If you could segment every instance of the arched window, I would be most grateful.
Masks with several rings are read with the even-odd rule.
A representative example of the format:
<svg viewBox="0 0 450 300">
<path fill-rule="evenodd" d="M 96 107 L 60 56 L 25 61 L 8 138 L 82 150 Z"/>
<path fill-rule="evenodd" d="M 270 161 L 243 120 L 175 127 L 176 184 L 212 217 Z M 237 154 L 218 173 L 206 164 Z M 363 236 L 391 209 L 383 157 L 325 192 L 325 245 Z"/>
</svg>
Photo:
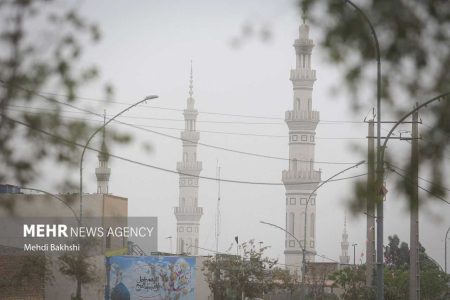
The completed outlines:
<svg viewBox="0 0 450 300">
<path fill-rule="evenodd" d="M 314 238 L 315 222 L 315 214 L 313 213 L 311 214 L 310 225 L 310 237 L 313 238 Z"/>
</svg>

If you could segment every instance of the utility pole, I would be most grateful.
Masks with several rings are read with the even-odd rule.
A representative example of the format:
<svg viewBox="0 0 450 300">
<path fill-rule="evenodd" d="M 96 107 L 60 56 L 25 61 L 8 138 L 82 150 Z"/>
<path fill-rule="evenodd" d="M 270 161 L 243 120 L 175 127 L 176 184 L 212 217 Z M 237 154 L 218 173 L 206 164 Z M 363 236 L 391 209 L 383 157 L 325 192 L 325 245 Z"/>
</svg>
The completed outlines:
<svg viewBox="0 0 450 300">
<path fill-rule="evenodd" d="M 218 160 L 217 162 L 216 169 L 216 173 L 218 188 L 218 194 L 216 212 L 216 220 L 215 229 L 216 249 L 216 253 L 219 252 L 219 244 L 220 232 L 221 222 L 220 203 L 221 197 L 220 182 L 221 184 L 220 177 L 220 168 Z"/>
<path fill-rule="evenodd" d="M 366 286 L 371 287 L 373 286 L 373 281 L 375 258 L 375 197 L 376 193 L 375 182 L 375 155 L 374 148 L 375 144 L 374 137 L 374 120 L 370 120 L 368 123 L 368 165 L 367 188 L 366 211 L 367 217 L 366 240 Z"/>
<path fill-rule="evenodd" d="M 412 118 L 411 165 L 411 182 L 410 223 L 410 254 L 409 277 L 409 300 L 420 300 L 420 277 L 419 254 L 419 215 L 418 180 L 419 155 L 418 134 L 418 110 L 413 113 Z"/>
<path fill-rule="evenodd" d="M 353 248 L 354 256 L 353 254 L 354 258 L 354 265 L 356 265 L 356 248 L 357 244 L 355 242 L 353 245 L 352 243 Z"/>
</svg>

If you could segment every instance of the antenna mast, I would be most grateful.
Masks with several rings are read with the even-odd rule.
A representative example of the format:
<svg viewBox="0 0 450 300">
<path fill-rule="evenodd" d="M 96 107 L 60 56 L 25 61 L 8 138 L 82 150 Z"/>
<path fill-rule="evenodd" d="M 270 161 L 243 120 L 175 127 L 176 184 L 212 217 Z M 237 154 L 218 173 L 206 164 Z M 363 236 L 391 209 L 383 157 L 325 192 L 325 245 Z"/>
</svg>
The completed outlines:
<svg viewBox="0 0 450 300">
<path fill-rule="evenodd" d="M 220 231 L 221 223 L 220 204 L 220 194 L 221 196 L 220 185 L 221 182 L 220 177 L 220 169 L 219 164 L 217 159 L 216 173 L 218 188 L 218 196 L 217 200 L 216 217 L 215 232 L 216 244 L 216 253 L 220 252 L 219 251 L 219 243 Z"/>
</svg>

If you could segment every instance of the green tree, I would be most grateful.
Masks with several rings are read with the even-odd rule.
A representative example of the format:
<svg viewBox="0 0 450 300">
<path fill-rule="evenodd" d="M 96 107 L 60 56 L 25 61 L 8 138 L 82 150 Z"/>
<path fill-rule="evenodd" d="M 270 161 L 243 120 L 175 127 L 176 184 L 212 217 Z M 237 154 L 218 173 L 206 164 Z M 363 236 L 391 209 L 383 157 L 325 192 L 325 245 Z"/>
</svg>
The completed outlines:
<svg viewBox="0 0 450 300">
<path fill-rule="evenodd" d="M 391 268 L 406 268 L 409 264 L 409 248 L 407 243 L 403 242 L 400 243 L 400 241 L 397 235 L 387 237 L 389 242 L 385 249 L 385 255 L 384 253 L 386 265 Z"/>
<path fill-rule="evenodd" d="M 293 295 L 295 291 L 299 290 L 300 286 L 300 283 L 298 275 L 297 273 L 292 274 L 286 269 L 282 269 L 277 267 L 272 270 L 271 275 L 272 273 L 272 280 L 275 286 L 275 291 L 286 291 L 288 292 L 290 297 L 289 299 L 293 299 Z"/>
<path fill-rule="evenodd" d="M 76 96 L 80 88 L 98 76 L 97 67 L 83 65 L 82 58 L 83 49 L 89 42 L 96 43 L 100 38 L 100 32 L 96 24 L 79 15 L 76 9 L 67 3 L 50 0 L 13 0 L 0 2 L 0 174 L 0 182 L 12 181 L 23 185 L 32 181 L 39 175 L 40 164 L 44 162 L 57 162 L 59 166 L 73 167 L 78 165 L 80 151 L 73 143 L 84 144 L 88 136 L 93 130 L 86 122 L 64 118 L 62 112 L 67 104 L 77 104 Z M 44 130 L 55 136 L 63 137 L 68 143 L 58 138 L 45 136 L 38 130 Z M 111 87 L 105 87 L 106 94 L 111 95 Z M 63 180 L 57 184 L 70 183 Z M 52 94 L 43 92 L 51 90 Z M 57 97 L 58 93 L 66 95 Z"/>
<path fill-rule="evenodd" d="M 91 284 L 96 282 L 98 279 L 96 275 L 98 270 L 97 271 L 94 264 L 91 260 L 98 246 L 98 240 L 94 238 L 81 238 L 76 241 L 80 246 L 80 251 L 69 252 L 65 253 L 58 258 L 59 264 L 59 269 L 62 274 L 72 279 L 76 282 L 76 288 L 75 295 L 72 295 L 71 300 L 83 300 L 82 295 L 82 286 Z"/>
<path fill-rule="evenodd" d="M 382 120 L 391 119 L 412 109 L 417 101 L 429 99 L 437 95 L 450 91 L 450 73 L 448 69 L 450 62 L 450 6 L 446 0 L 370 0 L 366 1 L 354 1 L 368 17 L 373 25 L 379 39 L 381 62 Z M 321 34 L 317 34 L 320 49 L 324 51 L 329 61 L 338 67 L 342 75 L 335 87 L 336 92 L 344 92 L 352 97 L 354 109 L 359 112 L 361 108 L 365 113 L 368 108 L 376 106 L 376 55 L 374 39 L 365 20 L 344 0 L 298 0 L 299 6 L 306 12 L 308 19 Z M 446 99 L 421 110 L 420 114 L 431 121 L 420 128 L 423 141 L 420 148 L 420 164 L 431 171 L 432 180 L 427 189 L 434 195 L 442 196 L 447 192 L 443 184 L 445 165 L 441 162 L 448 156 L 450 124 L 450 100 Z M 407 195 L 410 194 L 410 178 L 397 176 L 397 187 Z M 359 210 L 362 205 L 361 200 L 365 197 L 354 197 L 352 207 Z M 410 170 L 409 161 L 404 159 L 402 169 Z"/>
<path fill-rule="evenodd" d="M 264 252 L 268 247 L 257 248 L 254 239 L 239 245 L 241 252 L 241 256 L 222 254 L 218 254 L 204 262 L 204 268 L 206 279 L 215 299 L 241 299 L 242 295 L 249 298 L 261 297 L 266 293 L 274 288 L 273 280 L 271 280 L 269 272 L 275 265 L 278 261 L 264 256 Z"/>
<path fill-rule="evenodd" d="M 330 275 L 330 279 L 335 281 L 336 285 L 341 287 L 344 291 L 342 297 L 344 300 L 371 299 L 375 299 L 375 295 L 373 289 L 366 287 L 365 282 L 365 266 L 358 266 L 354 268 L 350 267 L 339 270 Z"/>
<path fill-rule="evenodd" d="M 407 300 L 409 296 L 409 249 L 408 244 L 400 241 L 397 235 L 387 237 L 389 240 L 389 245 L 385 250 L 386 266 L 384 270 L 385 299 L 394 300 Z M 421 299 L 448 299 L 450 292 L 449 284 L 450 282 L 450 276 L 444 272 L 436 262 L 426 254 L 425 248 L 420 246 L 419 256 L 420 262 L 420 279 Z M 372 290 L 365 286 L 365 277 L 364 272 L 365 266 L 354 269 L 348 268 L 340 270 L 331 275 L 330 279 L 335 280 L 336 284 L 344 289 L 343 299 L 372 299 L 374 295 Z"/>
</svg>

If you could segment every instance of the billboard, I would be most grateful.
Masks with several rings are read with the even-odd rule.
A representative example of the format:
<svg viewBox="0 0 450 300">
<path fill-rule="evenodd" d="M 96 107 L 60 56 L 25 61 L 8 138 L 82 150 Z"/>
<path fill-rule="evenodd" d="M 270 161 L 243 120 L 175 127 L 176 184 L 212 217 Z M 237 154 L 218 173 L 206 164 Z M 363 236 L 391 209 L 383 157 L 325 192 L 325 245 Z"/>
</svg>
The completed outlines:
<svg viewBox="0 0 450 300">
<path fill-rule="evenodd" d="M 196 261 L 195 257 L 165 256 L 114 256 L 106 258 L 107 284 L 105 295 L 105 300 L 191 300 L 195 300 L 195 273 Z"/>
</svg>

